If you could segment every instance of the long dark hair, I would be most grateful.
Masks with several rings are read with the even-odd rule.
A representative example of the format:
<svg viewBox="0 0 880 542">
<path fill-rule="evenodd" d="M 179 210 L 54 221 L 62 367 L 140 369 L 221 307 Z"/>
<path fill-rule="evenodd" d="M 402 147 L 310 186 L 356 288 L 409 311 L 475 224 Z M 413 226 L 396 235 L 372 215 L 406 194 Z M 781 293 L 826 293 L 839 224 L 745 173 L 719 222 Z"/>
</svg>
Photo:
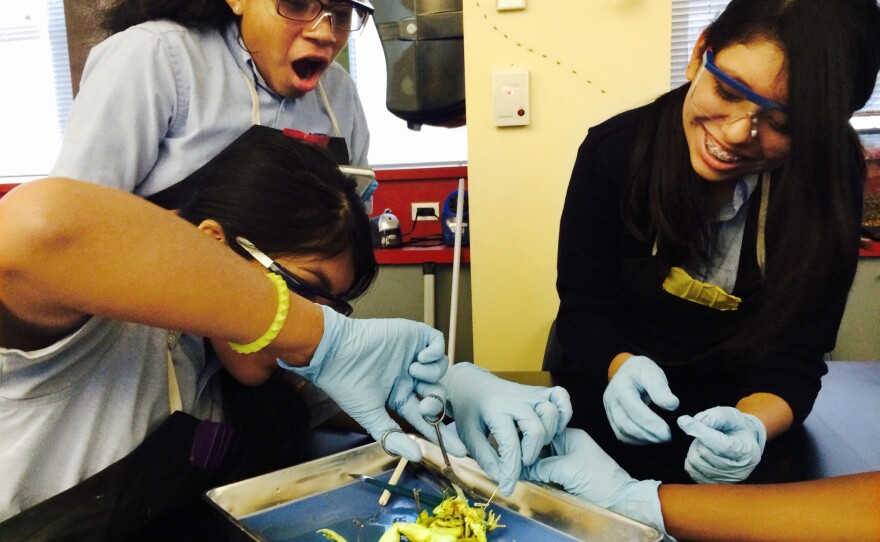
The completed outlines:
<svg viewBox="0 0 880 542">
<path fill-rule="evenodd" d="M 229 21 L 233 20 L 235 16 L 225 0 L 108 0 L 101 8 L 99 19 L 99 25 L 106 33 L 111 34 L 117 33 L 137 24 L 151 20 L 166 19 L 174 21 L 191 28 L 206 29 L 223 26 Z"/>
<path fill-rule="evenodd" d="M 767 258 L 764 288 L 752 318 L 733 334 L 731 340 L 756 346 L 775 339 L 800 316 L 826 310 L 841 312 L 845 299 L 830 299 L 824 292 L 844 289 L 852 282 L 857 262 L 862 193 L 866 167 L 859 138 L 848 122 L 852 114 L 865 105 L 873 90 L 880 63 L 880 10 L 875 0 L 733 0 L 704 33 L 705 45 L 717 51 L 758 38 L 776 43 L 787 55 L 790 150 L 781 168 L 774 173 L 767 222 Z M 680 113 L 689 84 L 660 97 L 653 105 L 639 135 L 623 212 L 628 227 L 642 239 L 657 240 L 663 265 L 669 266 L 689 261 L 707 261 L 713 246 L 715 220 L 705 181 L 699 180 L 690 164 Z"/>
<path fill-rule="evenodd" d="M 277 129 L 254 125 L 211 160 L 181 182 L 189 189 L 179 208 L 179 215 L 195 225 L 206 219 L 213 219 L 222 225 L 229 246 L 244 257 L 249 257 L 234 241 L 236 236 L 244 236 L 270 256 L 315 255 L 331 258 L 350 252 L 354 263 L 355 280 L 346 297 L 353 298 L 364 293 L 378 274 L 378 266 L 374 255 L 368 216 L 357 194 L 355 181 L 343 175 L 335 163 L 325 151 L 287 136 Z"/>
</svg>

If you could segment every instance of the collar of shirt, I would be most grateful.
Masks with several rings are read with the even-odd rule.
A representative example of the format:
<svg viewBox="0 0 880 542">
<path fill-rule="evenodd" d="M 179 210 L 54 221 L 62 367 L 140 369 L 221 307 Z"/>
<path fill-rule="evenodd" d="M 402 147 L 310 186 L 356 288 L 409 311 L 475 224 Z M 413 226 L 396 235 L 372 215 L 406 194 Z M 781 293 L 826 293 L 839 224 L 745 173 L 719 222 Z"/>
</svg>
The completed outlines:
<svg viewBox="0 0 880 542">
<path fill-rule="evenodd" d="M 720 208 L 718 214 L 718 222 L 725 222 L 734 218 L 742 207 L 748 200 L 756 187 L 758 179 L 758 174 L 751 174 L 738 180 L 734 189 L 731 201 Z"/>
<path fill-rule="evenodd" d="M 695 279 L 715 285 L 728 293 L 732 293 L 735 286 L 738 271 L 742 240 L 744 232 L 747 212 L 741 212 L 757 186 L 758 174 L 753 174 L 739 179 L 735 186 L 731 200 L 718 211 L 718 226 L 716 244 L 710 260 L 705 265 L 697 267 L 692 265 L 685 266 L 686 271 Z"/>
</svg>

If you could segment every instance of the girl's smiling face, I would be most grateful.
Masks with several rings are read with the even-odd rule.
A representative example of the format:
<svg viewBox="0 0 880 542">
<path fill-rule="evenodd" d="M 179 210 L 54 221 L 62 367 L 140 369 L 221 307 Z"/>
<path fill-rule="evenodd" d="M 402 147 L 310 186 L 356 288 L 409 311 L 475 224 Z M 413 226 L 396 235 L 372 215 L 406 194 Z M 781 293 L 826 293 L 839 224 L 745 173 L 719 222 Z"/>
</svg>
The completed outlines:
<svg viewBox="0 0 880 542">
<path fill-rule="evenodd" d="M 699 41 L 685 72 L 691 84 L 683 106 L 683 125 L 688 145 L 692 166 L 698 175 L 709 181 L 724 181 L 739 178 L 745 175 L 775 169 L 783 162 L 790 148 L 787 132 L 786 116 L 776 111 L 765 111 L 719 80 L 706 70 L 703 62 L 704 44 Z M 788 81 L 785 55 L 776 43 L 766 39 L 755 39 L 745 43 L 734 44 L 716 52 L 715 63 L 718 68 L 756 93 L 779 103 L 787 103 Z"/>
</svg>

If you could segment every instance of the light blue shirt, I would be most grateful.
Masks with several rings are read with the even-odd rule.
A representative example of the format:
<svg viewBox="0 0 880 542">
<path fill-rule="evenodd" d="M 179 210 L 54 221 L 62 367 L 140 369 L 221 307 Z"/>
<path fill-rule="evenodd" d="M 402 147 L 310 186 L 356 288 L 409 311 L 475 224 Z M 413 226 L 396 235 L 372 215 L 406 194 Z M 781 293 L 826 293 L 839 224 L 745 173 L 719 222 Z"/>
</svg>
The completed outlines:
<svg viewBox="0 0 880 542">
<path fill-rule="evenodd" d="M 755 174 L 740 179 L 735 186 L 731 201 L 722 207 L 718 213 L 718 224 L 716 244 L 711 261 L 707 269 L 695 269 L 689 266 L 685 270 L 695 279 L 716 285 L 728 293 L 732 292 L 736 282 L 744 232 L 748 211 L 746 204 L 757 185 L 759 175 Z"/>
<path fill-rule="evenodd" d="M 334 135 L 331 119 L 316 90 L 296 99 L 287 99 L 269 90 L 238 37 L 238 25 L 232 22 L 221 32 L 215 30 L 199 31 L 168 21 L 149 21 L 113 35 L 93 48 L 86 63 L 79 91 L 71 111 L 66 136 L 51 176 L 68 177 L 116 187 L 146 197 L 178 182 L 214 156 L 252 125 L 252 98 L 244 74 L 256 83 L 262 125 L 278 128 L 292 128 L 304 132 Z M 335 63 L 322 75 L 322 84 L 338 123 L 340 135 L 347 140 L 352 165 L 366 166 L 369 141 L 366 119 L 354 83 L 342 67 Z"/>
<path fill-rule="evenodd" d="M 45 348 L 28 352 L 0 347 L 0 510 L 1 521 L 79 483 L 128 454 L 170 414 L 167 358 L 170 354 L 176 374 L 182 410 L 200 419 L 223 420 L 218 383 L 212 377 L 220 365 L 207 359 L 201 337 L 93 316 L 86 324 L 68 336 Z"/>
</svg>

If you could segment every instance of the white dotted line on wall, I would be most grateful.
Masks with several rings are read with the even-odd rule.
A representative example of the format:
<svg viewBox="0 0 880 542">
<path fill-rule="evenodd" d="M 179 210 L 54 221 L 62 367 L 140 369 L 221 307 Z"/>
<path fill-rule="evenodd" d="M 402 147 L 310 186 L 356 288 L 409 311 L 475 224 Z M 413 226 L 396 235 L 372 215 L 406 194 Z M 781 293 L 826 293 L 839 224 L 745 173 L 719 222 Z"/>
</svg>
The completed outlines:
<svg viewBox="0 0 880 542">
<path fill-rule="evenodd" d="M 501 29 L 495 24 L 489 20 L 489 15 L 483 10 L 479 1 L 475 1 L 475 4 L 480 10 L 483 20 L 490 24 L 493 31 L 498 32 L 503 38 L 511 41 L 516 47 L 521 48 L 531 54 L 539 55 L 543 60 L 553 63 L 560 68 L 567 70 L 572 76 L 582 78 L 586 85 L 596 90 L 603 95 L 607 94 L 605 89 L 594 85 L 592 79 L 583 78 L 579 74 L 577 70 L 566 68 L 562 61 L 553 58 L 545 52 L 538 51 L 533 47 L 531 47 L 512 37 L 505 31 Z"/>
</svg>

